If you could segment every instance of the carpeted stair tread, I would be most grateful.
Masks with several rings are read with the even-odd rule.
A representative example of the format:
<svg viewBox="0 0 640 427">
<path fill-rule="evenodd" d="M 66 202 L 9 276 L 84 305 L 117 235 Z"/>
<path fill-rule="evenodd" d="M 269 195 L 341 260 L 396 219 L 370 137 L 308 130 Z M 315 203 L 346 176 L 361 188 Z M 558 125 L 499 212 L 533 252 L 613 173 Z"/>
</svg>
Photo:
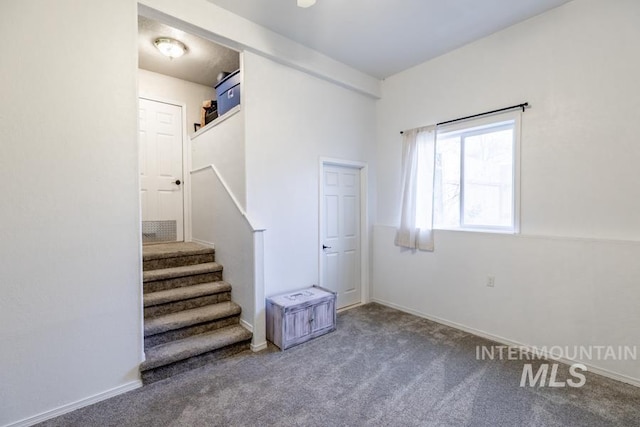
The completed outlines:
<svg viewBox="0 0 640 427">
<path fill-rule="evenodd" d="M 239 325 L 235 325 L 217 330 L 209 333 L 192 336 L 181 340 L 153 347 L 145 351 L 146 359 L 141 366 L 141 371 L 144 371 L 166 365 L 208 352 L 220 349 L 239 342 L 250 340 L 253 334 Z"/>
<path fill-rule="evenodd" d="M 218 293 L 231 291 L 231 285 L 223 281 L 218 281 L 216 282 L 212 282 L 177 288 L 144 294 L 144 307 L 148 307 L 204 296 Z"/>
<path fill-rule="evenodd" d="M 143 282 L 148 282 L 184 277 L 201 274 L 211 273 L 215 272 L 222 271 L 222 266 L 215 262 L 210 262 L 201 264 L 161 269 L 144 271 L 143 276 Z"/>
<path fill-rule="evenodd" d="M 225 318 L 231 316 L 240 314 L 241 310 L 240 306 L 230 301 L 226 301 L 206 306 L 163 315 L 145 320 L 144 327 L 144 336 L 146 337 L 161 333 L 202 323 Z"/>
<path fill-rule="evenodd" d="M 147 261 L 159 259 L 195 255 L 199 255 L 215 253 L 215 249 L 190 242 L 181 242 L 179 243 L 171 243 L 163 244 L 145 245 L 143 248 L 143 261 Z"/>
</svg>

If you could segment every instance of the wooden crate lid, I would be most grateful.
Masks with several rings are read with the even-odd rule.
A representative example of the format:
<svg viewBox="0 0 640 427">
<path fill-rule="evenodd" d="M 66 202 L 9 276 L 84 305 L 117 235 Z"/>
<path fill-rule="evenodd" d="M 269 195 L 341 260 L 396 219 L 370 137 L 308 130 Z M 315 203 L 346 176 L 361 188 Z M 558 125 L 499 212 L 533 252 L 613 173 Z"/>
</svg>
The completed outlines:
<svg viewBox="0 0 640 427">
<path fill-rule="evenodd" d="M 322 289 L 318 287 L 311 287 L 305 289 L 276 296 L 269 298 L 271 302 L 280 306 L 285 307 L 292 306 L 326 297 L 331 297 L 336 294 Z"/>
</svg>

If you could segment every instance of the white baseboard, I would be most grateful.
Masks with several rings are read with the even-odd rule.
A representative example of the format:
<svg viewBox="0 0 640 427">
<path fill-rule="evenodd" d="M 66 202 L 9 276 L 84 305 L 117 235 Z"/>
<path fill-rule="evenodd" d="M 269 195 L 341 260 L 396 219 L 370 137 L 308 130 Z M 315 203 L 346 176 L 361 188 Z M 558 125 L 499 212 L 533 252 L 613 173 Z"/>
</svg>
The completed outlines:
<svg viewBox="0 0 640 427">
<path fill-rule="evenodd" d="M 240 325 L 246 329 L 250 332 L 253 333 L 253 326 L 249 323 L 243 319 L 240 319 Z"/>
<path fill-rule="evenodd" d="M 347 311 L 351 309 L 363 306 L 366 303 L 361 302 L 359 303 L 358 303 L 341 308 L 336 310 L 336 313 L 339 314 L 343 312 Z"/>
<path fill-rule="evenodd" d="M 392 308 L 451 327 L 464 331 L 477 336 L 509 346 L 517 347 L 528 350 L 533 354 L 534 346 L 524 344 L 480 330 L 433 316 L 393 303 L 375 298 L 370 301 Z M 535 349 L 537 354 L 541 354 L 546 358 L 570 365 L 576 363 L 581 363 L 587 367 L 587 371 L 605 377 L 638 387 L 640 387 L 640 379 L 635 378 L 591 365 L 582 361 L 574 360 L 560 357 L 556 357 L 552 354 Z"/>
<path fill-rule="evenodd" d="M 258 352 L 263 350 L 267 348 L 268 344 L 265 340 L 264 342 L 255 344 L 251 343 L 250 347 L 253 352 Z M 240 325 L 249 331 L 249 332 L 253 333 L 253 326 L 243 319 L 240 319 Z"/>
<path fill-rule="evenodd" d="M 197 239 L 196 238 L 192 238 L 191 241 L 194 243 L 200 244 L 204 246 L 211 247 L 209 248 L 215 249 L 215 244 L 211 242 L 206 241 Z"/>
<path fill-rule="evenodd" d="M 133 390 L 142 387 L 142 381 L 136 380 L 111 389 L 77 401 L 39 414 L 31 417 L 26 418 L 4 426 L 5 427 L 24 427 L 31 426 L 36 424 L 59 416 L 73 411 Z"/>
<path fill-rule="evenodd" d="M 267 348 L 268 346 L 268 344 L 265 340 L 264 342 L 256 344 L 251 343 L 251 350 L 254 352 L 258 352 L 263 350 Z"/>
</svg>

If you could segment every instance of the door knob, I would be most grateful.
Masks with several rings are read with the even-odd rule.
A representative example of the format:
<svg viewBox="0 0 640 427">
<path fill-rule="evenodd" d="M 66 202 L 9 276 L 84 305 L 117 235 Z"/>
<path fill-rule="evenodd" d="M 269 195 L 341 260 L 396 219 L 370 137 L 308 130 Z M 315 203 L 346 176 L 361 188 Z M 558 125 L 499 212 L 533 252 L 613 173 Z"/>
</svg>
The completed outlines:
<svg viewBox="0 0 640 427">
<path fill-rule="evenodd" d="M 327 246 L 323 244 L 322 248 L 323 250 L 331 248 L 330 246 Z"/>
<path fill-rule="evenodd" d="M 179 179 L 173 182 L 173 183 L 177 185 L 180 185 L 181 183 L 181 182 Z"/>
</svg>

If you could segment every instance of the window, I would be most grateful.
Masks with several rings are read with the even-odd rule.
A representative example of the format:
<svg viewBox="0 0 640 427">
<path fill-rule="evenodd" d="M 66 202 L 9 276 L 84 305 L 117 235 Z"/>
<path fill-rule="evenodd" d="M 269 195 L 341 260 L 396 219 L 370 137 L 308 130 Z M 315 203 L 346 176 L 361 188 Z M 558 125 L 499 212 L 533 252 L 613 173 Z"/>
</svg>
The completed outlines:
<svg viewBox="0 0 640 427">
<path fill-rule="evenodd" d="M 462 126 L 450 127 L 438 130 L 435 152 L 435 167 L 433 195 L 433 221 L 435 229 L 453 229 L 485 231 L 517 232 L 517 161 L 519 126 L 518 115 L 509 115 L 482 121 L 467 122 Z"/>
</svg>

